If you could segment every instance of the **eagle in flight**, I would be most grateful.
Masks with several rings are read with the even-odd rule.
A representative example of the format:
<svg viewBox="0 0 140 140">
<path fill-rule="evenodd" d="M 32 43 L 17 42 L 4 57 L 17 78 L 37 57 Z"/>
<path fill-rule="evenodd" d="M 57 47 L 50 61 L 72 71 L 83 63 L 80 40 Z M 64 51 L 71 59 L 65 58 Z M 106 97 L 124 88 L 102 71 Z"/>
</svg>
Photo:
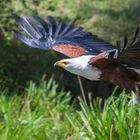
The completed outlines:
<svg viewBox="0 0 140 140">
<path fill-rule="evenodd" d="M 138 90 L 137 86 L 140 81 L 140 37 L 138 36 L 139 30 L 138 26 L 137 28 L 131 42 L 128 43 L 127 37 L 124 37 L 124 42 L 122 46 L 118 40 L 116 45 L 113 45 L 101 39 L 89 32 L 84 31 L 82 27 L 79 27 L 74 25 L 56 21 L 54 17 L 47 17 L 47 22 L 41 18 L 37 16 L 29 17 L 25 15 L 20 16 L 13 14 L 14 19 L 17 23 L 27 35 L 23 34 L 17 30 L 14 30 L 15 33 L 20 40 L 27 45 L 34 48 L 38 48 L 46 50 L 50 50 L 58 52 L 63 54 L 69 58 L 57 61 L 54 65 L 62 68 L 74 74 L 81 76 L 90 80 L 103 80 L 110 81 L 112 84 L 117 85 L 130 91 L 137 92 Z"/>
</svg>

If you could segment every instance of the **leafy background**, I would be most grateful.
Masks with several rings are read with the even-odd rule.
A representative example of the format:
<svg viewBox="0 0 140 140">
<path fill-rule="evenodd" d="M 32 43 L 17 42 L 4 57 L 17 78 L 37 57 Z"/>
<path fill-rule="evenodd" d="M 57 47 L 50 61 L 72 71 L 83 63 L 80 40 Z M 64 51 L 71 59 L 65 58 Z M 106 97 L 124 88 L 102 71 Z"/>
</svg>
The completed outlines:
<svg viewBox="0 0 140 140">
<path fill-rule="evenodd" d="M 114 88 L 113 86 L 106 82 L 100 81 L 92 82 L 82 78 L 83 85 L 86 95 L 89 100 L 88 105 L 80 98 L 71 98 L 74 96 L 76 97 L 80 95 L 80 91 L 77 77 L 59 68 L 54 68 L 53 66 L 54 62 L 64 57 L 62 55 L 52 52 L 45 52 L 42 50 L 29 48 L 17 39 L 11 29 L 18 28 L 18 27 L 10 14 L 15 13 L 19 15 L 23 13 L 31 16 L 34 15 L 38 15 L 44 19 L 49 15 L 53 16 L 60 20 L 84 27 L 84 29 L 98 35 L 100 37 L 115 44 L 117 40 L 123 40 L 123 36 L 127 35 L 131 38 L 136 27 L 140 25 L 140 4 L 139 0 L 56 0 L 0 0 L 0 107 L 0 139 L 4 140 L 11 139 L 20 140 L 18 139 L 28 140 L 58 139 L 77 140 L 88 140 L 92 139 L 101 140 L 115 140 L 122 139 L 126 140 L 131 139 L 139 140 L 140 134 L 140 105 L 134 97 L 120 90 L 118 98 L 112 96 L 107 99 L 103 106 L 100 97 L 92 101 L 92 96 L 100 96 L 103 98 L 108 97 L 112 92 Z M 42 79 L 43 74 L 47 75 Z M 115 90 L 112 94 L 116 94 Z"/>
</svg>

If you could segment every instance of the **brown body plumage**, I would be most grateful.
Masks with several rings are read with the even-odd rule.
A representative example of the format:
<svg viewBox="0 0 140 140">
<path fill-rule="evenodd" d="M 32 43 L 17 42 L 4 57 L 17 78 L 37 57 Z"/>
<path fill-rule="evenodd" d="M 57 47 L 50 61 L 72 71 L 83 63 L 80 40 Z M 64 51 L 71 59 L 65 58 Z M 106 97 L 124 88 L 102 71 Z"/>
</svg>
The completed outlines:
<svg viewBox="0 0 140 140">
<path fill-rule="evenodd" d="M 137 90 L 137 85 L 140 81 L 140 74 L 138 73 L 134 70 L 126 66 L 121 63 L 116 59 L 114 59 L 111 57 L 110 57 L 106 60 L 104 57 L 105 53 L 102 53 L 100 54 L 96 57 L 95 58 L 91 58 L 90 62 L 88 63 L 95 67 L 96 67 L 101 70 L 102 73 L 100 79 L 103 80 L 110 81 L 112 84 L 117 85 L 123 88 L 126 88 L 127 90 L 136 92 Z"/>
</svg>

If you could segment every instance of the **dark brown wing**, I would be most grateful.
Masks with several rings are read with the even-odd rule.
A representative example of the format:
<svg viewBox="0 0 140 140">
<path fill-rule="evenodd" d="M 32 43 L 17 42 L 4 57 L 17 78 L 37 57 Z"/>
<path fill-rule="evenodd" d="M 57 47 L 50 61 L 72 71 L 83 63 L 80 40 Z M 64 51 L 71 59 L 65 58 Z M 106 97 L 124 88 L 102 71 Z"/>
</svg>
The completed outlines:
<svg viewBox="0 0 140 140">
<path fill-rule="evenodd" d="M 136 85 L 139 81 L 140 83 L 140 75 L 133 70 L 131 69 L 129 69 L 119 62 L 118 59 L 112 59 L 114 58 L 110 56 L 108 59 L 105 59 L 105 56 L 106 52 L 102 53 L 101 53 L 95 57 L 91 58 L 91 61 L 90 59 L 89 64 L 101 70 L 101 74 L 102 72 L 100 79 L 109 81 L 110 82 L 123 88 L 127 88 L 125 89 L 132 91 L 136 91 Z"/>
<path fill-rule="evenodd" d="M 127 37 L 124 38 L 124 44 L 122 45 L 120 45 L 118 58 L 117 58 L 119 62 L 125 64 L 129 67 L 136 68 L 136 69 L 140 69 L 140 38 L 139 33 L 139 29 L 138 26 L 135 32 L 134 36 L 131 41 L 128 41 Z"/>
<path fill-rule="evenodd" d="M 122 46 L 121 43 L 120 44 L 118 40 L 117 43 L 118 49 L 113 49 L 105 51 L 104 50 L 105 55 L 104 53 L 104 58 L 109 59 L 107 58 L 114 58 L 114 61 L 116 61 L 122 64 L 124 64 L 128 66 L 129 67 L 137 69 L 140 69 L 140 42 L 139 30 L 138 26 L 135 32 L 134 37 L 133 36 L 132 40 L 128 41 L 128 39 L 125 35 L 124 40 L 124 42 Z M 101 62 L 101 60 L 97 63 L 102 62 L 107 63 L 111 61 L 110 60 L 106 62 L 105 59 L 103 60 Z M 100 54 L 96 59 L 98 58 L 99 59 Z M 95 57 L 93 60 L 94 61 Z"/>
<path fill-rule="evenodd" d="M 124 38 L 124 43 L 122 47 L 120 47 L 118 57 L 115 59 L 114 59 L 110 56 L 109 55 L 109 59 L 104 59 L 102 54 L 102 58 L 98 56 L 96 59 L 98 58 L 98 60 L 94 61 L 94 58 L 93 61 L 91 63 L 92 65 L 97 66 L 97 67 L 102 69 L 102 72 L 101 79 L 107 80 L 114 84 L 130 90 L 136 91 L 136 84 L 140 82 L 140 74 L 135 71 L 136 69 L 140 69 L 140 41 L 139 32 L 139 28 L 137 28 L 134 35 L 133 39 L 132 40 L 129 44 L 128 41 L 127 37 Z"/>
<path fill-rule="evenodd" d="M 82 27 L 75 26 L 71 24 L 67 24 L 62 22 L 58 22 L 52 17 L 48 17 L 48 22 L 44 21 L 44 20 L 37 16 L 33 16 L 33 18 L 23 15 L 22 17 L 16 16 L 18 15 L 13 14 L 13 16 L 16 21 L 26 34 L 27 35 L 23 35 L 20 31 L 14 30 L 14 31 L 19 39 L 23 42 L 29 46 L 34 48 L 38 48 L 46 50 L 53 50 L 61 53 L 64 54 L 69 57 L 75 57 L 86 54 L 90 54 L 97 55 L 102 52 L 107 50 L 111 50 L 115 48 L 115 47 L 94 35 L 88 32 L 85 32 Z"/>
<path fill-rule="evenodd" d="M 122 88 L 124 88 L 130 91 L 132 91 L 136 92 L 136 88 L 139 81 L 140 83 L 140 75 L 133 70 L 132 69 L 128 69 L 124 66 L 118 63 L 112 63 L 108 65 L 103 69 L 102 70 L 101 79 L 104 80 L 106 80 L 112 83 L 112 84 L 120 86 Z"/>
<path fill-rule="evenodd" d="M 91 58 L 89 62 L 88 63 L 93 66 L 98 68 L 102 69 L 108 65 L 108 64 L 115 63 L 117 62 L 115 58 L 114 60 L 113 57 L 109 56 L 109 58 L 107 59 L 105 58 L 106 52 L 104 52 L 99 54 L 95 57 Z"/>
</svg>

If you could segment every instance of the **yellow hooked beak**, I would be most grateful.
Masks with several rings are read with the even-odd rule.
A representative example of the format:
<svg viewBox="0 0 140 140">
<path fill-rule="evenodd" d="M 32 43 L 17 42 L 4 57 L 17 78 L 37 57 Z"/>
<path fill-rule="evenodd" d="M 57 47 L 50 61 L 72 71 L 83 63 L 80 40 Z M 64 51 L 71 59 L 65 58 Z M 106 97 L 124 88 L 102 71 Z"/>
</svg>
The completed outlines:
<svg viewBox="0 0 140 140">
<path fill-rule="evenodd" d="M 58 66 L 62 68 L 64 68 L 66 66 L 66 62 L 62 60 L 58 61 L 54 64 L 54 66 Z"/>
</svg>

